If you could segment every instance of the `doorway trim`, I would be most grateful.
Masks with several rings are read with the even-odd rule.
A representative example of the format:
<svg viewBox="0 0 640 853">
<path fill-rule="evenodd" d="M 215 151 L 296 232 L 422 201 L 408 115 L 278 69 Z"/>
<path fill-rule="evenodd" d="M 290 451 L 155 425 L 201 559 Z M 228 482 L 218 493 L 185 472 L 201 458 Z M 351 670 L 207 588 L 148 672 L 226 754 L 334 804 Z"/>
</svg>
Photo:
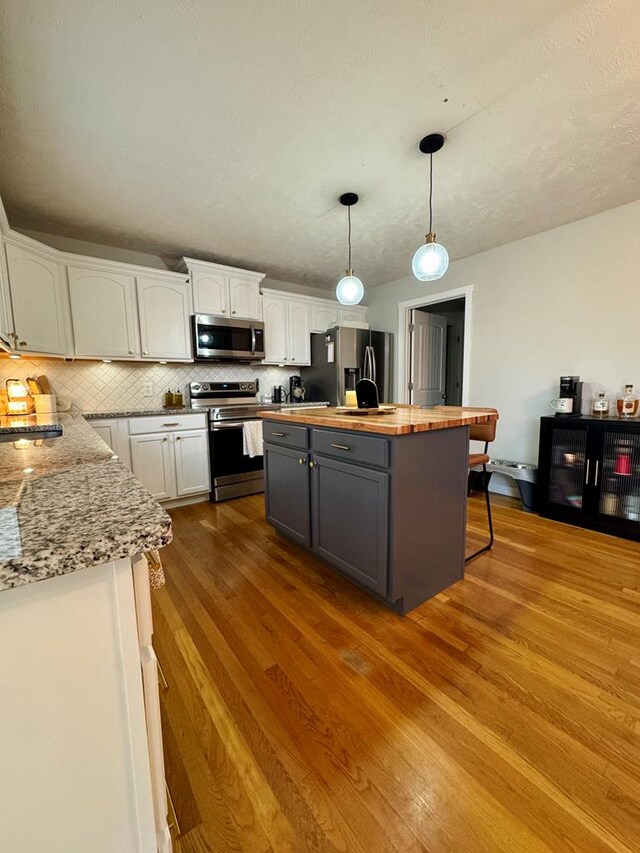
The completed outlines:
<svg viewBox="0 0 640 853">
<path fill-rule="evenodd" d="M 398 353 L 396 373 L 396 397 L 399 403 L 409 403 L 408 383 L 410 372 L 410 338 L 409 327 L 412 310 L 418 308 L 435 303 L 450 301 L 463 297 L 465 301 L 465 315 L 463 349 L 463 373 L 462 406 L 468 405 L 470 377 L 472 334 L 473 285 L 434 293 L 398 303 Z"/>
</svg>

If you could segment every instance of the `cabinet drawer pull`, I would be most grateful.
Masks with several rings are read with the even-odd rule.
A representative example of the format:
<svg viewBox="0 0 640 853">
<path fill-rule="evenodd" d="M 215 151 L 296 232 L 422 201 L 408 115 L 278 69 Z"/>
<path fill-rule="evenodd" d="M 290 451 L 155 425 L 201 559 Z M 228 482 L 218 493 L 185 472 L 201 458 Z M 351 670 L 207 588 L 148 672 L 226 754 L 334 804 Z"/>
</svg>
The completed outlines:
<svg viewBox="0 0 640 853">
<path fill-rule="evenodd" d="M 346 446 L 346 445 L 332 443 L 330 446 L 334 448 L 343 450 L 348 451 L 351 449 L 350 446 Z"/>
<path fill-rule="evenodd" d="M 594 486 L 598 486 L 599 466 L 599 460 L 596 460 L 595 468 L 594 485 Z"/>
<path fill-rule="evenodd" d="M 588 486 L 589 478 L 590 465 L 590 461 L 588 458 L 586 461 L 586 469 L 585 484 L 587 484 Z"/>
<path fill-rule="evenodd" d="M 179 422 L 170 422 L 168 423 L 164 423 L 163 425 L 164 427 L 168 427 L 179 426 Z"/>
<path fill-rule="evenodd" d="M 271 432 L 272 436 L 282 437 L 286 437 L 288 435 L 287 433 L 277 432 Z"/>
</svg>

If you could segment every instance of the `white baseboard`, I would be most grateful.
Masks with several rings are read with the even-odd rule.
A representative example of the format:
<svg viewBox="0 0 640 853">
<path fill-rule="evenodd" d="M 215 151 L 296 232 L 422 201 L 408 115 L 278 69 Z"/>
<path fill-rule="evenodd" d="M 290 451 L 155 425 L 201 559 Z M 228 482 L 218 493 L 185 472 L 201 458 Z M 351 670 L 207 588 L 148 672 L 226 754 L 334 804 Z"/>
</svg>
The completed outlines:
<svg viewBox="0 0 640 853">
<path fill-rule="evenodd" d="M 209 500 L 209 492 L 191 496 L 161 501 L 161 506 L 166 509 L 174 508 L 197 503 Z"/>
</svg>

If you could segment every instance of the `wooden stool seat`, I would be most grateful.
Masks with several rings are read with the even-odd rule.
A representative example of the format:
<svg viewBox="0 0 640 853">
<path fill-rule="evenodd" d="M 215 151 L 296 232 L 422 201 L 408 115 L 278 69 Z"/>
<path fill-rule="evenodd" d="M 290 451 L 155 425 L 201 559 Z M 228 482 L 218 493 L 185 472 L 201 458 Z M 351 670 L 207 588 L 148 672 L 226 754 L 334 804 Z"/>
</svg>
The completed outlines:
<svg viewBox="0 0 640 853">
<path fill-rule="evenodd" d="M 483 453 L 476 453 L 474 454 L 469 454 L 468 461 L 468 467 L 471 468 L 489 463 L 490 458 L 487 454 Z"/>
</svg>

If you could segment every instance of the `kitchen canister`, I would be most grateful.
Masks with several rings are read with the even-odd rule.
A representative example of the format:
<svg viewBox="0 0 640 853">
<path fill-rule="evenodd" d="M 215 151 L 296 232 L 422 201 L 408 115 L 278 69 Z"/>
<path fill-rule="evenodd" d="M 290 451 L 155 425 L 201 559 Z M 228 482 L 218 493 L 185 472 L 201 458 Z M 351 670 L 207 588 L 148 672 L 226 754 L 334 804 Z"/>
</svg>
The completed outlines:
<svg viewBox="0 0 640 853">
<path fill-rule="evenodd" d="M 44 414 L 51 413 L 56 411 L 56 394 L 34 394 L 35 409 L 37 414 Z"/>
</svg>

